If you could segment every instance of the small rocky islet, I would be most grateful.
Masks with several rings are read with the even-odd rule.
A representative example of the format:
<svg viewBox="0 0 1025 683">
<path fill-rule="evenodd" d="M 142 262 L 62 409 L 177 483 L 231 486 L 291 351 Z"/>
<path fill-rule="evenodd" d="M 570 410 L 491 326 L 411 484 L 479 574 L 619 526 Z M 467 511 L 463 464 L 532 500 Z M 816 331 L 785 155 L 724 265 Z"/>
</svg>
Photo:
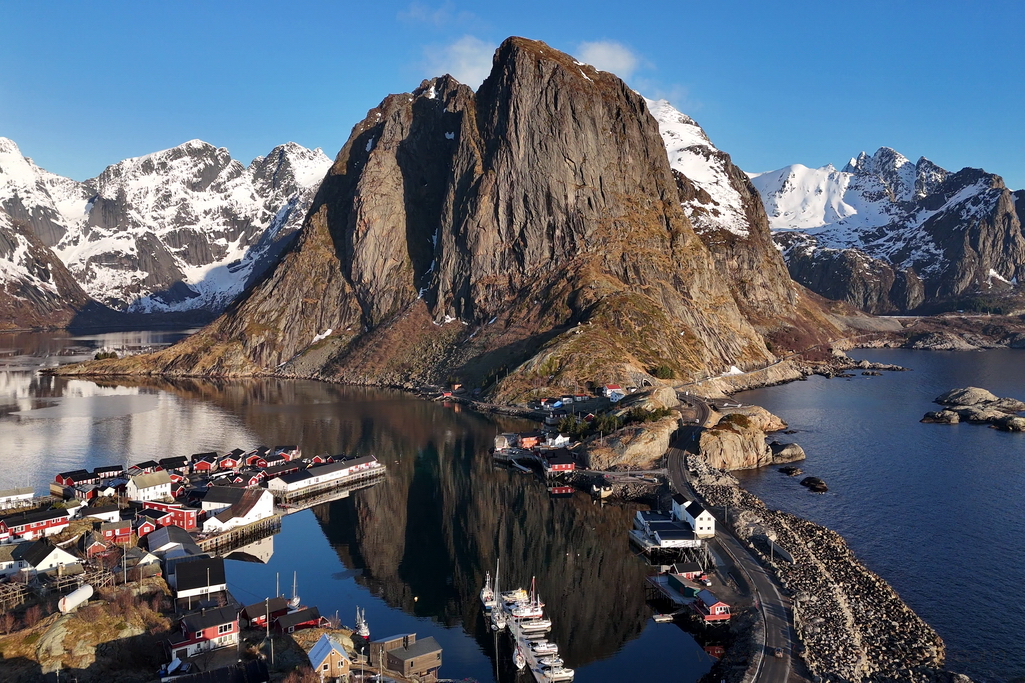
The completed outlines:
<svg viewBox="0 0 1025 683">
<path fill-rule="evenodd" d="M 1014 432 L 1025 432 L 1025 418 L 1019 414 L 1025 411 L 1025 402 L 1012 398 L 1001 398 L 985 389 L 974 387 L 952 389 L 933 400 L 945 408 L 940 410 L 927 412 L 922 419 L 922 423 L 957 424 L 963 421 L 978 424 L 988 424 L 992 427 L 1003 431 Z"/>
</svg>

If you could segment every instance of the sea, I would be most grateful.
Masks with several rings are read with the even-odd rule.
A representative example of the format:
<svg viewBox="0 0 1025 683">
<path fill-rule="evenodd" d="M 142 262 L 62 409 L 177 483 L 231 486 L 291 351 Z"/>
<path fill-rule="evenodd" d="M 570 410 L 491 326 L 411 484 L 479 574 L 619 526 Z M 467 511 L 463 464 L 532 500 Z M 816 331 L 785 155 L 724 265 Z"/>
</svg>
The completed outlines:
<svg viewBox="0 0 1025 683">
<path fill-rule="evenodd" d="M 217 450 L 296 444 L 307 454 L 373 454 L 388 467 L 385 481 L 284 518 L 280 533 L 234 552 L 225 564 L 229 590 L 241 604 L 257 603 L 275 594 L 292 595 L 351 626 L 358 606 L 364 611 L 374 639 L 404 633 L 435 637 L 443 649 L 442 678 L 483 682 L 516 680 L 508 636 L 489 631 L 481 614 L 479 594 L 487 573 L 499 575 L 500 588 L 529 587 L 533 579 L 554 627 L 550 635 L 579 682 L 633 679 L 693 683 L 710 670 L 713 661 L 703 647 L 718 644 L 707 634 L 693 634 L 674 624 L 654 624 L 645 585 L 651 569 L 629 544 L 627 533 L 640 504 L 598 504 L 585 493 L 553 498 L 540 478 L 495 466 L 488 450 L 498 432 L 535 428 L 534 422 L 477 414 L 458 405 L 427 401 L 398 392 L 348 387 L 313 381 L 266 379 L 234 381 L 110 379 L 98 382 L 40 374 L 47 367 L 89 358 L 99 350 L 134 351 L 159 348 L 180 339 L 187 331 L 156 331 L 75 336 L 59 333 L 0 334 L 0 489 L 29 485 L 43 494 L 57 472 Z"/>
<path fill-rule="evenodd" d="M 797 441 L 807 452 L 801 477 L 791 478 L 770 467 L 736 473 L 742 484 L 770 506 L 807 518 L 841 533 L 858 557 L 871 569 L 888 581 L 914 610 L 941 635 L 946 644 L 948 668 L 985 683 L 1025 680 L 1025 435 L 972 424 L 945 425 L 919 423 L 925 412 L 940 409 L 932 400 L 949 389 L 970 386 L 986 388 L 998 396 L 1025 399 L 1025 350 L 1008 349 L 962 352 L 868 349 L 850 352 L 854 358 L 905 366 L 909 371 L 828 379 L 818 377 L 736 395 L 741 402 L 760 405 L 786 420 L 794 434 L 775 435 L 782 441 Z M 798 484 L 802 476 L 817 476 L 825 481 L 830 491 L 816 495 Z"/>
</svg>

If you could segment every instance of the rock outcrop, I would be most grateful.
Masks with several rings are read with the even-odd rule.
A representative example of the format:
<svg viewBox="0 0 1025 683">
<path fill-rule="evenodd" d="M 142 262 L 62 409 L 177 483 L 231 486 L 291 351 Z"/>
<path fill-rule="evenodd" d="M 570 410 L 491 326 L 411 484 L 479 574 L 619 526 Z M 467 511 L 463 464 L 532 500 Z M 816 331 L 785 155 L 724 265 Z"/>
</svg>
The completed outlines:
<svg viewBox="0 0 1025 683">
<path fill-rule="evenodd" d="M 723 269 L 687 219 L 658 128 L 643 99 L 612 74 L 596 70 L 539 42 L 510 37 L 497 51 L 492 72 L 476 93 L 448 76 L 426 81 L 411 94 L 389 96 L 356 127 L 322 184 L 295 246 L 260 283 L 204 331 L 163 352 L 121 363 L 91 364 L 72 372 L 237 375 L 269 373 L 401 386 L 453 379 L 487 387 L 501 400 L 517 399 L 545 387 L 572 389 L 584 381 L 610 382 L 665 366 L 676 378 L 698 378 L 769 364 L 774 358 L 762 336 L 771 334 L 776 353 L 840 334 L 841 326 L 793 287 L 780 268 L 770 269 L 764 285 L 782 273 L 782 297 L 771 305 L 753 294 L 741 306 L 729 283 L 759 277 L 767 258 L 779 258 L 765 239 L 759 256 L 746 260 L 734 254 Z"/>
<path fill-rule="evenodd" d="M 928 411 L 920 422 L 946 424 L 956 424 L 963 421 L 979 424 L 989 424 L 998 429 L 1016 432 L 1025 431 L 1025 418 L 1017 414 L 1025 411 L 1025 402 L 1012 398 L 1000 398 L 987 390 L 976 387 L 951 389 L 935 399 L 936 403 L 946 406 L 942 411 Z"/>
<path fill-rule="evenodd" d="M 680 415 L 674 412 L 670 416 L 655 422 L 629 425 L 605 437 L 592 439 L 586 444 L 589 469 L 608 470 L 627 467 L 631 469 L 654 469 L 669 448 L 671 436 L 679 426 Z"/>
<path fill-rule="evenodd" d="M 702 458 L 712 467 L 724 470 L 749 469 L 774 464 L 781 464 L 805 458 L 804 450 L 795 444 L 780 444 L 776 442 L 774 447 L 765 442 L 765 432 L 761 426 L 762 420 L 758 417 L 752 417 L 739 413 L 734 413 L 722 417 L 714 427 L 702 431 L 699 438 L 699 451 Z"/>
</svg>

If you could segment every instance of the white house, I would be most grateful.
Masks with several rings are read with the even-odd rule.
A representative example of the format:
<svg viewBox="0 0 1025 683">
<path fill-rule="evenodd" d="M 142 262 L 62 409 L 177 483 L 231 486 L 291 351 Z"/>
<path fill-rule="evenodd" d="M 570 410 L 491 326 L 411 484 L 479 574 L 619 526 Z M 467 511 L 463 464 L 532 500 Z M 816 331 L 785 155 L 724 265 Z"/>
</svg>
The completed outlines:
<svg viewBox="0 0 1025 683">
<path fill-rule="evenodd" d="M 207 519 L 203 524 L 203 533 L 219 533 L 237 527 L 245 525 L 274 516 L 274 500 L 273 495 L 269 490 L 260 488 L 244 489 L 243 494 L 238 501 L 216 515 Z"/>
<path fill-rule="evenodd" d="M 677 493 L 673 498 L 673 506 L 672 511 L 674 518 L 689 523 L 698 538 L 709 538 L 715 536 L 715 518 L 696 501 L 688 501 Z"/>
<path fill-rule="evenodd" d="M 374 455 L 349 458 L 329 464 L 316 466 L 290 474 L 274 478 L 268 481 L 267 485 L 268 489 L 276 494 L 292 493 L 310 487 L 336 482 L 341 483 L 348 477 L 364 471 L 382 467 Z"/>
<path fill-rule="evenodd" d="M 129 499 L 137 501 L 147 501 L 158 500 L 171 497 L 171 480 L 167 471 L 161 470 L 148 474 L 139 474 L 131 477 L 126 487 L 126 495 Z"/>
<path fill-rule="evenodd" d="M 34 489 L 30 487 L 0 490 L 0 509 L 6 509 L 18 507 L 29 504 L 34 496 Z"/>
<path fill-rule="evenodd" d="M 201 503 L 201 510 L 209 517 L 227 509 L 241 500 L 246 490 L 245 488 L 230 486 L 209 486 L 207 491 Z"/>
<path fill-rule="evenodd" d="M 77 571 L 81 566 L 79 558 L 53 545 L 47 541 L 39 541 L 0 546 L 0 576 L 7 577 L 20 572 L 24 572 L 30 575 L 52 571 L 60 572 L 66 569 L 73 569 Z"/>
<path fill-rule="evenodd" d="M 625 397 L 626 393 L 622 386 L 615 384 L 609 384 L 604 387 L 603 390 L 604 395 L 614 403 Z"/>
</svg>

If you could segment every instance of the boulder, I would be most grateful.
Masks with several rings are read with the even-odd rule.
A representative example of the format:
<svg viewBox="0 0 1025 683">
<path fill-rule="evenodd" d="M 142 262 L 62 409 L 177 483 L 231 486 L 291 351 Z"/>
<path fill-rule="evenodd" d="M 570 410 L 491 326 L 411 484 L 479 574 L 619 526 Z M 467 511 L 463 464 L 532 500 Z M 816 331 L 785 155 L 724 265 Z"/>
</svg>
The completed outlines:
<svg viewBox="0 0 1025 683">
<path fill-rule="evenodd" d="M 1020 432 L 1025 431 L 1025 417 L 1010 415 L 1008 415 L 992 421 L 991 423 L 994 427 L 1003 431 L 1016 432 Z"/>
<path fill-rule="evenodd" d="M 806 455 L 802 447 L 795 443 L 781 443 L 777 441 L 773 441 L 769 446 L 773 456 L 773 461 L 777 463 L 788 462 L 792 462 L 805 459 Z"/>
<path fill-rule="evenodd" d="M 940 411 L 933 411 L 927 412 L 920 422 L 926 423 L 949 424 L 958 424 L 960 421 L 960 417 L 957 412 L 949 410 L 942 410 Z"/>
<path fill-rule="evenodd" d="M 987 390 L 976 387 L 961 388 L 953 389 L 937 397 L 934 402 L 943 405 L 964 406 L 968 406 L 994 402 L 999 400 L 998 397 Z"/>
<path fill-rule="evenodd" d="M 792 477 L 798 476 L 804 472 L 800 467 L 790 465 L 779 468 L 780 472 Z"/>
<path fill-rule="evenodd" d="M 827 486 L 823 480 L 817 477 L 810 476 L 803 479 L 800 484 L 808 488 L 814 492 L 824 492 L 828 491 Z"/>
</svg>

